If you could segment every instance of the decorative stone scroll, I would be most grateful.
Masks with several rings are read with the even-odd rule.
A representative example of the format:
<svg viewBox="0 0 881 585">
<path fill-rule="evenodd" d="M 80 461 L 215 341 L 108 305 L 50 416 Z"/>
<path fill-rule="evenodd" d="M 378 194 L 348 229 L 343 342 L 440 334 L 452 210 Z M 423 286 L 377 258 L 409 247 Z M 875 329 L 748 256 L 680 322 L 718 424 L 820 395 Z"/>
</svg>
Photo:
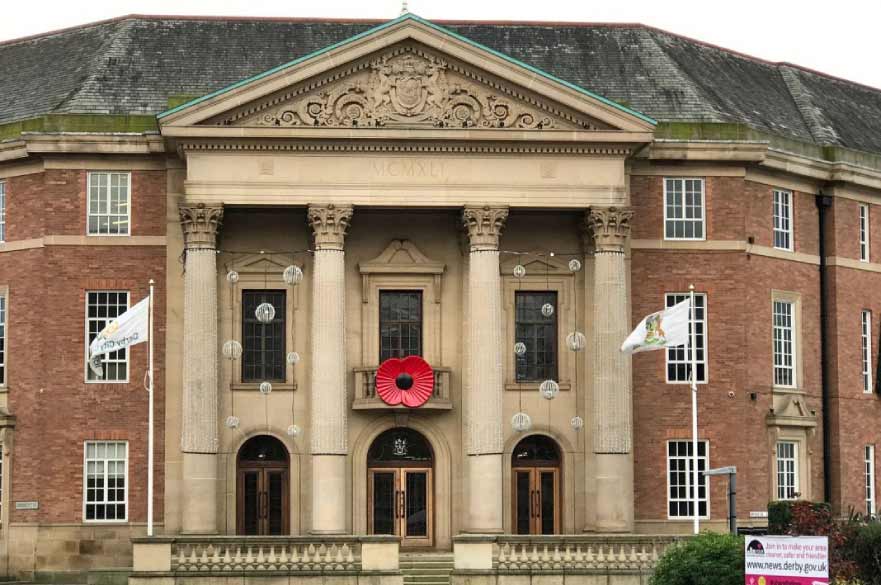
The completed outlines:
<svg viewBox="0 0 881 585">
<path fill-rule="evenodd" d="M 471 251 L 490 250 L 498 250 L 500 237 L 509 212 L 507 207 L 492 207 L 488 206 L 476 207 L 465 206 L 462 216 L 464 225 L 469 237 Z"/>
<path fill-rule="evenodd" d="M 626 241 L 630 234 L 631 229 L 630 221 L 634 213 L 630 208 L 590 208 L 585 215 L 586 226 L 594 236 L 596 252 L 623 252 Z"/>
<path fill-rule="evenodd" d="M 293 100 L 264 114 L 252 122 L 260 126 L 301 127 L 377 127 L 398 125 L 461 128 L 505 128 L 528 129 L 575 128 L 580 126 L 555 117 L 528 103 L 504 94 L 493 87 L 477 83 L 460 73 L 446 60 L 408 46 L 381 55 L 336 83 Z"/>
<path fill-rule="evenodd" d="M 320 249 L 331 249 L 342 250 L 346 233 L 349 228 L 354 209 L 349 205 L 337 206 L 331 203 L 325 206 L 308 206 L 308 222 L 312 226 L 316 247 Z"/>
<path fill-rule="evenodd" d="M 183 205 L 179 206 L 180 221 L 184 236 L 186 250 L 203 249 L 216 249 L 216 237 L 222 221 L 224 211 L 222 206 L 206 206 L 203 202 L 193 206 Z"/>
</svg>

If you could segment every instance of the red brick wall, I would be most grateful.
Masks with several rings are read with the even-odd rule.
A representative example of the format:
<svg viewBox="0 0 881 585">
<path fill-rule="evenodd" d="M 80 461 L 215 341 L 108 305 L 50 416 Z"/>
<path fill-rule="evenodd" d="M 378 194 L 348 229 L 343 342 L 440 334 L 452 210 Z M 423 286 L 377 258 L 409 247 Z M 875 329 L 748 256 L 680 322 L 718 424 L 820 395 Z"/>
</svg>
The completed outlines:
<svg viewBox="0 0 881 585">
<path fill-rule="evenodd" d="M 147 394 L 142 385 L 147 363 L 147 344 L 132 348 L 128 384 L 86 384 L 85 379 L 85 291 L 101 289 L 129 290 L 131 305 L 147 295 L 149 278 L 156 280 L 155 352 L 155 460 L 156 518 L 161 520 L 164 482 L 163 464 L 165 295 L 165 248 L 161 246 L 53 246 L 0 254 L 0 284 L 9 286 L 9 317 L 8 360 L 9 410 L 17 417 L 16 424 L 10 501 L 39 500 L 38 511 L 10 510 L 11 522 L 78 522 L 82 520 L 83 442 L 90 439 L 116 439 L 129 441 L 129 521 L 146 521 L 146 468 Z M 56 170 L 7 180 L 8 221 L 10 241 L 49 235 L 85 235 L 85 171 Z M 163 235 L 165 214 L 165 175 L 157 170 L 132 172 L 133 235 Z"/>
<path fill-rule="evenodd" d="M 689 282 L 708 295 L 709 384 L 700 386 L 699 412 L 700 436 L 711 441 L 710 466 L 737 465 L 741 519 L 750 511 L 763 510 L 772 494 L 773 450 L 776 438 L 765 420 L 772 405 L 772 360 L 771 301 L 773 289 L 800 294 L 802 323 L 800 335 L 802 357 L 801 388 L 806 411 L 817 413 L 817 428 L 807 436 L 813 499 L 823 499 L 822 428 L 818 265 L 738 252 L 635 249 L 632 258 L 633 323 L 663 306 L 665 292 L 686 292 Z M 833 450 L 833 498 L 839 510 L 864 507 L 863 447 L 867 444 L 881 445 L 881 402 L 876 395 L 863 395 L 860 377 L 860 309 L 873 310 L 873 368 L 877 361 L 879 323 L 881 316 L 881 274 L 838 267 L 830 269 L 830 379 Z M 666 439 L 690 439 L 690 393 L 687 385 L 665 384 L 664 351 L 633 356 L 635 410 L 637 519 L 647 520 L 666 519 Z M 751 236 L 757 246 L 772 247 L 772 187 L 734 177 L 706 178 L 707 238 L 711 240 L 746 240 Z M 662 238 L 663 208 L 663 177 L 640 177 L 631 178 L 631 199 L 636 210 L 632 235 L 636 239 Z M 857 258 L 857 202 L 837 198 L 829 221 L 828 254 Z M 818 214 L 812 194 L 793 192 L 795 252 L 818 255 Z M 725 517 L 725 480 L 712 481 L 711 508 L 713 519 Z M 872 209 L 872 260 L 881 259 L 881 208 Z"/>
</svg>

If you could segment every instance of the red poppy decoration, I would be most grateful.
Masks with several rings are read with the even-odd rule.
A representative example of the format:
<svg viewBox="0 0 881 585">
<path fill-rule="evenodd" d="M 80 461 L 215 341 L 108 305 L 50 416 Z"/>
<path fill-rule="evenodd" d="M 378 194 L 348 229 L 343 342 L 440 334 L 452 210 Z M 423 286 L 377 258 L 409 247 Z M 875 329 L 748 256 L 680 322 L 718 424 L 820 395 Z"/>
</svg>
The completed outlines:
<svg viewBox="0 0 881 585">
<path fill-rule="evenodd" d="M 385 403 L 393 406 L 401 404 L 408 407 L 413 408 L 423 405 L 432 396 L 434 385 L 434 374 L 430 365 L 421 356 L 409 356 L 403 359 L 393 358 L 385 360 L 378 368 L 375 381 L 377 393 Z"/>
</svg>

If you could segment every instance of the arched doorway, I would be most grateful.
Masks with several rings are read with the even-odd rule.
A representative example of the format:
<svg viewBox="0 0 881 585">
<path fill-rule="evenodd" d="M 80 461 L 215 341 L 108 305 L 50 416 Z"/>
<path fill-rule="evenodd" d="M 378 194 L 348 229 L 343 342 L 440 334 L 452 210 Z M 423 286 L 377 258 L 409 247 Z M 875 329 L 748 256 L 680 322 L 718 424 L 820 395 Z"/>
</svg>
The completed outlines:
<svg viewBox="0 0 881 585">
<path fill-rule="evenodd" d="M 560 530 L 560 467 L 560 450 L 552 439 L 543 435 L 531 435 L 520 441 L 514 449 L 512 455 L 512 526 L 515 534 L 557 534 Z"/>
<path fill-rule="evenodd" d="M 373 534 L 388 534 L 401 536 L 401 547 L 428 547 L 433 545 L 433 454 L 430 444 L 420 433 L 408 428 L 392 428 L 380 434 L 371 445 L 367 455 L 368 471 L 368 533 Z"/>
<path fill-rule="evenodd" d="M 246 441 L 239 450 L 237 461 L 237 533 L 244 535 L 285 535 L 289 533 L 289 456 L 286 448 L 277 438 L 261 434 Z"/>
</svg>

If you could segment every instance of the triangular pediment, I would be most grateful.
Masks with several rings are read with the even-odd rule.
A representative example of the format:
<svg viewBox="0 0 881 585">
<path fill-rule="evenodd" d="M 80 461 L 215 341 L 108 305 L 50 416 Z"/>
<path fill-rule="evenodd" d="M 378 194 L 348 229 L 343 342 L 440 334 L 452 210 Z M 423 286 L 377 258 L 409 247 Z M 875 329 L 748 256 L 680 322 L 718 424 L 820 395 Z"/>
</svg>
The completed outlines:
<svg viewBox="0 0 881 585">
<path fill-rule="evenodd" d="M 645 134 L 653 131 L 653 120 L 409 14 L 362 34 L 159 115 L 163 132 L 173 136 L 175 127 L 225 128 L 232 133 L 247 129 L 264 138 L 273 129 L 280 131 L 327 129 L 348 130 L 398 128 L 424 130 L 499 130 L 549 132 L 553 131 Z"/>
<path fill-rule="evenodd" d="M 443 263 L 432 260 L 423 253 L 410 240 L 392 240 L 382 253 L 374 259 L 360 264 L 359 269 L 362 274 L 420 273 L 425 274 L 442 274 L 445 267 Z"/>
</svg>

